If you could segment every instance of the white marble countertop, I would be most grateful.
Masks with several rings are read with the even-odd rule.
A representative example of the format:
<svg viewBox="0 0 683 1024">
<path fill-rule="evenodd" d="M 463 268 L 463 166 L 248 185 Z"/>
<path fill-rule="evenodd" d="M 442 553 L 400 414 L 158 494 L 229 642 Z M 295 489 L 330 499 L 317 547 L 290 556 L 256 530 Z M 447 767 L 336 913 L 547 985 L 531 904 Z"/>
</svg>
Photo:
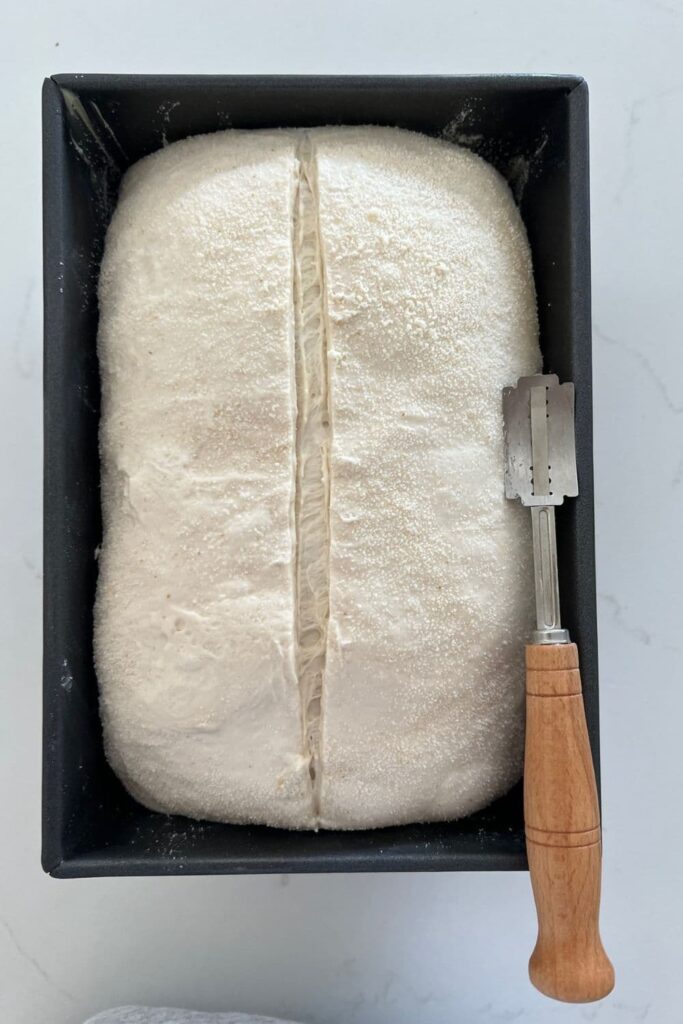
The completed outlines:
<svg viewBox="0 0 683 1024">
<path fill-rule="evenodd" d="M 298 2 L 291 0 L 102 2 L 27 0 L 5 5 L 2 44 L 3 145 L 0 166 L 3 202 L 1 396 L 2 562 L 0 767 L 0 1020 L 5 1024 L 80 1024 L 91 1013 L 121 1003 L 184 1005 L 199 1009 L 248 1010 L 320 1024 L 432 1024 L 573 1021 L 679 1023 L 683 1013 L 683 886 L 680 870 L 683 689 L 680 670 L 683 494 L 683 351 L 681 326 L 683 205 L 681 198 L 683 67 L 683 3 L 679 0 L 496 0 L 350 0 Z M 39 862 L 41 531 L 41 348 L 40 89 L 43 76 L 61 71 L 380 73 L 567 72 L 585 75 L 591 90 L 591 118 L 597 506 L 605 856 L 603 935 L 617 967 L 618 987 L 602 1004 L 581 1008 L 549 1003 L 529 986 L 525 973 L 536 926 L 526 874 L 209 878 L 55 881 L 42 875 Z"/>
</svg>

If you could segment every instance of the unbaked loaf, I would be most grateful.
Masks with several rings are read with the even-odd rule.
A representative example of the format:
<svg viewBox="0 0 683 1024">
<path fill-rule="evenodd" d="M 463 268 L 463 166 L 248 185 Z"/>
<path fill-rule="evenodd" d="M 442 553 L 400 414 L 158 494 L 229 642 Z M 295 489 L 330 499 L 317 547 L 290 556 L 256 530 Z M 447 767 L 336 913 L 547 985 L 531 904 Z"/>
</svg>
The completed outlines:
<svg viewBox="0 0 683 1024">
<path fill-rule="evenodd" d="M 462 148 L 396 129 L 345 128 L 306 131 L 224 132 L 176 143 L 138 163 L 127 173 L 107 239 L 100 279 L 101 446 L 103 533 L 95 614 L 95 652 L 107 757 L 131 793 L 150 808 L 207 819 L 300 828 L 356 828 L 461 817 L 502 795 L 521 775 L 523 687 L 521 645 L 531 623 L 532 582 L 527 518 L 503 496 L 501 388 L 540 368 L 533 278 L 526 234 L 506 183 L 489 165 Z"/>
<path fill-rule="evenodd" d="M 309 768 L 300 743 L 300 702 L 294 667 L 293 516 L 292 504 L 296 416 L 293 368 L 292 207 L 296 186 L 294 141 L 282 134 L 217 135 L 175 145 L 135 165 L 128 173 L 108 236 L 99 285 L 101 317 L 98 342 L 102 384 L 101 452 L 103 532 L 95 613 L 95 653 L 108 758 L 132 794 L 149 807 L 194 816 L 296 827 L 313 824 Z"/>
</svg>

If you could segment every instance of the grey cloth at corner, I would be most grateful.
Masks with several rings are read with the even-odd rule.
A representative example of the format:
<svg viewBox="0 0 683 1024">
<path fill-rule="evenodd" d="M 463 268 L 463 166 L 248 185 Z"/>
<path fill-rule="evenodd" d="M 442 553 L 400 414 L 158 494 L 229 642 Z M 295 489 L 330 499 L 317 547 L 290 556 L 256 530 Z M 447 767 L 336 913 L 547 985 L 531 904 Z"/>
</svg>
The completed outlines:
<svg viewBox="0 0 683 1024">
<path fill-rule="evenodd" d="M 89 1019 L 85 1024 L 296 1024 L 293 1022 L 273 1018 L 233 1012 L 214 1014 L 170 1008 L 152 1008 L 127 1006 L 105 1011 Z"/>
</svg>

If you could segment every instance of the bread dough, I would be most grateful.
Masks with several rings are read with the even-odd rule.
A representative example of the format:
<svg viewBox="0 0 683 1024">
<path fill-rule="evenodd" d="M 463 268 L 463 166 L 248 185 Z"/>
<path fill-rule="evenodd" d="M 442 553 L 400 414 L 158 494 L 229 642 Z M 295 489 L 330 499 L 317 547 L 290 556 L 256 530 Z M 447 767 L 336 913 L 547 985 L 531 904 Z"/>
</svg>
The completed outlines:
<svg viewBox="0 0 683 1024">
<path fill-rule="evenodd" d="M 95 651 L 107 756 L 131 793 L 151 808 L 201 818 L 302 828 L 358 828 L 464 816 L 506 791 L 520 776 L 523 732 L 522 642 L 531 624 L 532 584 L 528 517 L 503 495 L 501 388 L 540 368 L 532 268 L 524 228 L 507 186 L 490 166 L 464 149 L 396 129 L 224 132 L 176 143 L 130 168 L 108 235 L 100 280 L 101 448 L 104 533 L 95 614 Z"/>
<path fill-rule="evenodd" d="M 349 828 L 460 817 L 502 795 L 520 776 L 523 744 L 523 681 L 521 644 L 529 631 L 533 590 L 528 512 L 503 498 L 502 387 L 539 368 L 534 286 L 524 228 L 506 185 L 494 169 L 466 150 L 409 133 L 364 129 L 322 133 L 317 140 L 321 232 L 325 253 L 333 421 L 329 639 L 323 693 L 320 800 L 323 825 Z"/>
<path fill-rule="evenodd" d="M 292 207 L 296 184 L 295 139 L 278 133 L 228 133 L 178 143 L 136 164 L 127 175 L 108 235 L 99 286 L 101 314 L 98 344 L 102 383 L 101 453 L 104 530 L 95 613 L 95 652 L 107 756 L 131 793 L 148 807 L 203 818 L 296 827 L 313 826 L 310 775 L 302 749 L 299 695 L 294 666 L 293 535 L 295 396 L 293 372 Z"/>
</svg>

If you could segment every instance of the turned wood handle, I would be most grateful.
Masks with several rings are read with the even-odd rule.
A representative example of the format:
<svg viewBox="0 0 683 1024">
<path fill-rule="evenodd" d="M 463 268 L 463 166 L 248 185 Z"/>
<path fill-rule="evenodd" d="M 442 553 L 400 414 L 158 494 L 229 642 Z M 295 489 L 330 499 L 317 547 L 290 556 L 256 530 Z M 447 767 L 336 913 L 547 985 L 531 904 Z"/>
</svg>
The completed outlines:
<svg viewBox="0 0 683 1024">
<path fill-rule="evenodd" d="M 606 996 L 614 986 L 614 970 L 604 950 L 599 933 L 599 910 L 601 879 L 601 834 L 597 789 L 586 724 L 576 644 L 556 645 L 529 645 L 526 649 L 526 734 L 524 796 L 526 841 L 530 873 L 538 919 L 538 939 L 529 964 L 530 978 L 534 986 L 549 997 L 569 1002 L 590 1002 Z"/>
</svg>

